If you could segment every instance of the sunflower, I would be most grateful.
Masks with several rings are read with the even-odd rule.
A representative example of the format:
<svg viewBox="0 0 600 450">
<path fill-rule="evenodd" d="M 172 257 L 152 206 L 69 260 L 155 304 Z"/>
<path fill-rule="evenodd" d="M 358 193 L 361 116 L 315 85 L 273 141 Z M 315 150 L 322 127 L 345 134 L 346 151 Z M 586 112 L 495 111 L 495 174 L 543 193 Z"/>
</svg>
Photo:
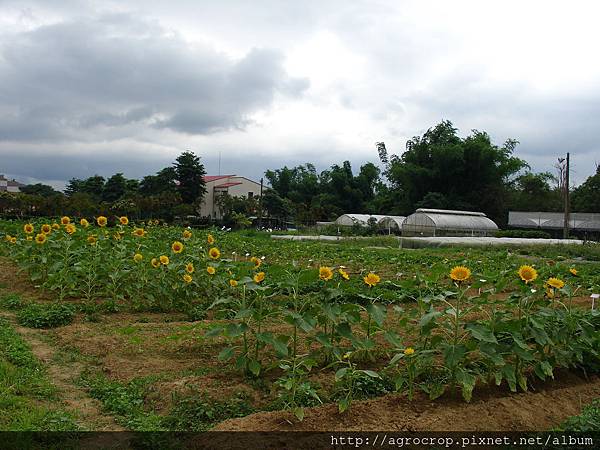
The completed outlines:
<svg viewBox="0 0 600 450">
<path fill-rule="evenodd" d="M 532 267 L 527 265 L 522 265 L 518 270 L 518 274 L 521 279 L 527 283 L 528 283 L 536 279 L 538 275 L 536 270 Z"/>
<path fill-rule="evenodd" d="M 113 239 L 117 241 L 120 241 L 122 238 L 122 234 L 118 232 L 115 232 L 113 235 Z"/>
<path fill-rule="evenodd" d="M 11 245 L 12 244 L 16 244 L 17 240 L 17 238 L 13 236 L 13 237 L 10 238 Z"/>
<path fill-rule="evenodd" d="M 142 261 L 143 259 L 143 255 L 139 253 L 135 253 L 133 257 L 134 261 L 138 263 Z"/>
<path fill-rule="evenodd" d="M 119 219 L 120 224 L 123 225 L 127 225 L 129 224 L 129 220 L 128 217 L 124 216 L 121 216 Z"/>
<path fill-rule="evenodd" d="M 573 268 L 570 268 L 569 271 L 573 276 L 577 276 L 578 274 L 578 273 L 577 269 Z"/>
<path fill-rule="evenodd" d="M 45 225 L 42 225 L 41 230 L 44 234 L 50 234 L 52 230 L 52 229 L 51 225 L 47 224 L 43 224 Z"/>
<path fill-rule="evenodd" d="M 564 287 L 565 283 L 561 279 L 552 277 L 553 278 L 549 278 L 546 282 L 546 285 L 556 289 L 561 289 Z"/>
<path fill-rule="evenodd" d="M 210 248 L 210 249 L 208 253 L 211 259 L 218 259 L 220 256 L 220 252 L 218 248 L 214 247 Z"/>
<path fill-rule="evenodd" d="M 97 241 L 96 237 L 92 235 L 91 235 L 87 237 L 87 241 L 90 245 L 94 245 Z"/>
<path fill-rule="evenodd" d="M 159 258 L 161 264 L 166 265 L 168 265 L 170 261 L 168 257 L 169 256 L 163 255 L 162 254 Z"/>
<path fill-rule="evenodd" d="M 230 279 L 229 281 L 229 285 L 232 287 L 237 287 L 238 283 L 238 281 L 234 279 Z"/>
<path fill-rule="evenodd" d="M 186 230 L 183 231 L 183 237 L 184 239 L 188 239 L 192 237 L 192 235 L 191 231 L 190 231 L 186 229 Z"/>
<path fill-rule="evenodd" d="M 190 274 L 194 272 L 195 270 L 193 263 L 189 262 L 185 267 L 186 272 L 190 273 Z"/>
<path fill-rule="evenodd" d="M 408 347 L 404 350 L 404 354 L 407 356 L 410 356 L 414 354 L 415 352 L 414 348 L 410 347 Z"/>
<path fill-rule="evenodd" d="M 70 224 L 70 218 L 67 216 L 63 216 L 61 219 L 61 223 L 62 225 L 66 225 Z"/>
<path fill-rule="evenodd" d="M 71 235 L 77 231 L 77 230 L 74 224 L 70 223 L 66 225 L 65 230 L 67 233 Z"/>
<path fill-rule="evenodd" d="M 96 220 L 98 225 L 101 227 L 105 227 L 107 224 L 107 218 L 104 216 L 98 216 Z"/>
<path fill-rule="evenodd" d="M 370 287 L 374 287 L 376 285 L 380 282 L 380 277 L 376 274 L 369 272 L 363 279 L 365 283 L 366 284 Z"/>
<path fill-rule="evenodd" d="M 343 279 L 345 280 L 349 280 L 349 274 L 341 268 L 340 269 L 339 267 L 338 272 Z"/>
<path fill-rule="evenodd" d="M 4 240 L 8 242 L 10 242 L 11 238 L 11 236 L 9 235 L 5 235 L 5 236 Z"/>
<path fill-rule="evenodd" d="M 34 232 L 34 228 L 33 224 L 29 223 L 27 224 L 25 224 L 23 228 L 25 233 L 30 234 L 31 234 Z"/>
<path fill-rule="evenodd" d="M 249 260 L 254 264 L 254 268 L 257 269 L 261 266 L 262 262 L 261 258 L 253 257 Z"/>
<path fill-rule="evenodd" d="M 40 233 L 36 235 L 35 240 L 37 244 L 43 244 L 45 243 L 47 238 L 45 233 Z"/>
<path fill-rule="evenodd" d="M 215 242 L 215 240 L 213 236 L 211 235 L 213 234 L 208 234 L 207 238 L 207 242 L 209 245 L 213 245 Z"/>
<path fill-rule="evenodd" d="M 333 275 L 331 268 L 327 267 L 319 267 L 319 278 L 325 281 L 328 281 L 332 279 Z"/>
<path fill-rule="evenodd" d="M 465 281 L 470 278 L 471 274 L 471 270 L 466 267 L 462 266 L 457 266 L 452 269 L 451 268 L 450 275 L 451 279 L 460 283 L 461 282 Z"/>
<path fill-rule="evenodd" d="M 57 230 L 61 229 L 60 228 L 60 225 L 57 223 L 53 223 L 52 225 L 52 229 Z"/>
<path fill-rule="evenodd" d="M 213 275 L 217 272 L 216 271 L 215 267 L 211 266 L 208 266 L 206 270 L 209 275 Z"/>
<path fill-rule="evenodd" d="M 545 297 L 551 299 L 552 299 L 556 296 L 555 295 L 554 289 L 550 288 L 547 288 L 545 292 Z"/>
<path fill-rule="evenodd" d="M 183 276 L 183 280 L 185 283 L 189 283 L 193 280 L 191 275 L 187 274 L 184 274 Z"/>
<path fill-rule="evenodd" d="M 28 240 L 26 241 L 31 241 L 33 240 L 33 236 L 29 235 L 28 235 L 26 239 Z"/>
<path fill-rule="evenodd" d="M 83 217 L 80 221 L 80 225 L 84 228 L 87 228 L 89 226 L 89 222 L 84 218 Z"/>
<path fill-rule="evenodd" d="M 263 271 L 256 273 L 253 278 L 254 282 L 257 283 L 257 284 L 262 282 L 265 278 L 265 272 L 261 272 Z"/>
<path fill-rule="evenodd" d="M 147 232 L 142 228 L 135 228 L 132 234 L 139 237 L 143 237 L 145 236 Z"/>
<path fill-rule="evenodd" d="M 151 265 L 155 268 L 161 267 L 160 266 L 161 262 L 156 258 L 152 258 L 151 263 Z"/>
<path fill-rule="evenodd" d="M 172 245 L 171 247 L 173 252 L 177 254 L 178 254 L 182 252 L 184 248 L 184 246 L 181 242 L 177 241 L 175 241 Z"/>
</svg>

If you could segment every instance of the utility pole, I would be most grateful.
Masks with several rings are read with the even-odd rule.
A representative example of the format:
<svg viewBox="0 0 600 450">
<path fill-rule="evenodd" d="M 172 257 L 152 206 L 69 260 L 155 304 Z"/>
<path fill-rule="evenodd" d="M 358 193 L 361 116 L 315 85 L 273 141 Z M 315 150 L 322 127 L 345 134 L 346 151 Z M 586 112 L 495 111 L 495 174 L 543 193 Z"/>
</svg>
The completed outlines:
<svg viewBox="0 0 600 450">
<path fill-rule="evenodd" d="M 259 231 L 262 227 L 262 217 L 263 213 L 262 208 L 263 185 L 263 179 L 261 176 L 260 183 L 260 188 L 259 207 L 259 216 L 258 225 Z"/>
<path fill-rule="evenodd" d="M 571 154 L 567 153 L 566 162 L 565 178 L 564 187 L 564 217 L 563 238 L 568 240 L 569 232 L 569 212 L 570 214 L 569 207 L 570 207 L 569 202 L 569 182 L 570 160 L 570 155 Z"/>
</svg>

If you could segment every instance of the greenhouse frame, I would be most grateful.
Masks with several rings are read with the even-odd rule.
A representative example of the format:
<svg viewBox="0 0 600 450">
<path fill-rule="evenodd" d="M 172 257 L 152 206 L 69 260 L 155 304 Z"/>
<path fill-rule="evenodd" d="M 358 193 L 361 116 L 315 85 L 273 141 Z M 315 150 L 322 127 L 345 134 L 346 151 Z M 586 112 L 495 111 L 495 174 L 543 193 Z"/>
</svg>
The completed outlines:
<svg viewBox="0 0 600 450">
<path fill-rule="evenodd" d="M 343 214 L 336 219 L 335 224 L 341 226 L 352 226 L 357 225 L 365 227 L 368 226 L 368 222 L 372 217 L 378 224 L 381 219 L 387 216 L 380 215 L 358 214 Z"/>
<path fill-rule="evenodd" d="M 564 225 L 564 213 L 558 212 L 527 212 L 509 211 L 508 226 L 514 228 L 545 230 L 552 235 L 561 236 Z M 569 213 L 569 232 L 575 235 L 589 238 L 596 237 L 600 237 L 600 213 Z"/>
<path fill-rule="evenodd" d="M 388 234 L 395 233 L 401 233 L 402 229 L 402 225 L 407 216 L 385 216 L 378 221 L 379 227 L 388 231 Z"/>
<path fill-rule="evenodd" d="M 421 208 L 405 219 L 402 225 L 402 236 L 493 236 L 498 229 L 498 226 L 482 212 L 461 211 L 457 210 L 425 209 Z"/>
</svg>

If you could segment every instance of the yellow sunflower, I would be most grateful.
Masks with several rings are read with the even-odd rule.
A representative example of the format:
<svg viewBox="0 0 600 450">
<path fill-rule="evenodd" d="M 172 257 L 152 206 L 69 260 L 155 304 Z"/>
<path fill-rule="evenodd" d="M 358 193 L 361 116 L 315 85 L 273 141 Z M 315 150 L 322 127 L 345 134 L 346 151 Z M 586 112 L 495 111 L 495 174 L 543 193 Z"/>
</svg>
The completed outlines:
<svg viewBox="0 0 600 450">
<path fill-rule="evenodd" d="M 195 270 L 193 263 L 189 262 L 185 267 L 186 272 L 190 273 L 190 274 L 194 272 Z"/>
<path fill-rule="evenodd" d="M 35 240 L 37 244 L 44 244 L 46 241 L 47 237 L 45 233 L 40 233 L 36 235 Z"/>
<path fill-rule="evenodd" d="M 67 233 L 71 235 L 75 233 L 77 230 L 74 224 L 70 223 L 66 225 L 65 230 Z"/>
<path fill-rule="evenodd" d="M 408 347 L 404 350 L 404 354 L 407 356 L 410 356 L 414 354 L 415 352 L 414 348 L 410 347 Z"/>
<path fill-rule="evenodd" d="M 33 236 L 31 235 L 29 235 L 26 237 L 27 241 L 31 241 L 33 240 Z"/>
<path fill-rule="evenodd" d="M 451 279 L 460 283 L 469 279 L 471 275 L 471 271 L 467 267 L 461 266 L 457 266 L 452 269 L 451 268 L 450 275 Z"/>
<path fill-rule="evenodd" d="M 573 276 L 577 276 L 578 274 L 578 273 L 577 269 L 573 268 L 570 268 L 569 271 Z"/>
<path fill-rule="evenodd" d="M 139 253 L 135 253 L 133 257 L 134 261 L 137 263 L 141 262 L 143 259 L 143 255 Z"/>
<path fill-rule="evenodd" d="M 234 279 L 230 279 L 229 281 L 229 285 L 232 287 L 237 287 L 238 285 L 238 281 Z"/>
<path fill-rule="evenodd" d="M 262 282 L 265 278 L 265 272 L 261 272 L 263 271 L 256 273 L 253 277 L 254 282 L 257 283 L 257 284 Z"/>
<path fill-rule="evenodd" d="M 187 274 L 184 274 L 183 276 L 183 280 L 185 283 L 189 283 L 193 280 L 192 279 L 191 275 Z"/>
<path fill-rule="evenodd" d="M 218 259 L 220 256 L 220 252 L 218 248 L 214 247 L 210 248 L 210 249 L 208 253 L 211 259 Z"/>
<path fill-rule="evenodd" d="M 147 232 L 142 228 L 135 228 L 132 234 L 139 237 L 143 237 L 145 236 Z"/>
<path fill-rule="evenodd" d="M 561 289 L 564 287 L 565 283 L 561 279 L 553 277 L 551 277 L 546 281 L 546 285 L 556 289 Z"/>
<path fill-rule="evenodd" d="M 84 228 L 87 228 L 89 226 L 89 222 L 84 218 L 83 217 L 80 221 L 80 225 Z"/>
<path fill-rule="evenodd" d="M 374 287 L 376 285 L 380 282 L 380 278 L 377 274 L 370 272 L 363 279 L 365 283 L 366 284 L 370 287 Z"/>
<path fill-rule="evenodd" d="M 23 228 L 25 233 L 30 234 L 32 234 L 34 231 L 34 225 L 30 223 L 26 224 L 25 224 Z"/>
<path fill-rule="evenodd" d="M 213 275 L 217 272 L 216 271 L 215 267 L 211 266 L 208 266 L 206 270 L 209 275 Z"/>
<path fill-rule="evenodd" d="M 349 274 L 341 268 L 337 270 L 339 271 L 338 272 L 343 279 L 345 280 L 349 280 Z"/>
<path fill-rule="evenodd" d="M 183 231 L 183 237 L 184 239 L 188 239 L 191 238 L 192 234 L 191 231 L 190 231 L 186 229 L 186 230 Z"/>
<path fill-rule="evenodd" d="M 94 245 L 97 241 L 96 237 L 92 235 L 91 235 L 87 237 L 87 241 L 90 245 Z"/>
<path fill-rule="evenodd" d="M 211 235 L 213 234 L 208 234 L 207 238 L 207 242 L 209 245 L 213 245 L 215 242 L 215 240 L 213 236 Z"/>
<path fill-rule="evenodd" d="M 52 229 L 57 230 L 61 229 L 60 228 L 60 225 L 57 223 L 53 223 L 52 225 Z"/>
<path fill-rule="evenodd" d="M 184 247 L 184 246 L 181 242 L 177 241 L 175 241 L 172 245 L 172 251 L 177 254 L 181 253 L 183 251 Z"/>
<path fill-rule="evenodd" d="M 67 216 L 63 216 L 61 219 L 61 223 L 62 225 L 66 225 L 70 224 L 70 218 Z"/>
<path fill-rule="evenodd" d="M 50 234 L 52 230 L 52 229 L 51 225 L 47 224 L 43 224 L 45 225 L 42 225 L 41 230 L 44 234 Z"/>
<path fill-rule="evenodd" d="M 161 264 L 166 265 L 168 265 L 170 261 L 168 256 L 164 255 L 161 255 L 159 258 Z"/>
<path fill-rule="evenodd" d="M 105 227 L 107 224 L 107 218 L 104 216 L 98 216 L 96 220 L 98 225 L 101 227 Z"/>
<path fill-rule="evenodd" d="M 548 299 L 552 299 L 556 296 L 555 295 L 554 289 L 550 288 L 547 288 L 545 292 L 545 297 L 550 298 Z"/>
<path fill-rule="evenodd" d="M 528 283 L 535 280 L 538 276 L 538 274 L 536 270 L 531 266 L 527 265 L 522 265 L 518 270 L 518 274 L 521 279 L 527 283 Z"/>
<path fill-rule="evenodd" d="M 121 216 L 119 219 L 120 224 L 123 225 L 127 225 L 129 224 L 129 220 L 128 217 L 124 216 Z"/>
<path fill-rule="evenodd" d="M 16 244 L 17 240 L 17 238 L 13 236 L 13 237 L 10 238 L 11 245 L 12 244 Z"/>
<path fill-rule="evenodd" d="M 254 264 L 254 268 L 256 269 L 260 267 L 262 263 L 262 261 L 261 259 L 256 257 L 253 257 L 249 260 Z"/>
<path fill-rule="evenodd" d="M 328 267 L 324 267 L 324 266 L 319 268 L 319 277 L 321 280 L 328 281 L 332 279 L 333 275 L 333 271 Z"/>
<path fill-rule="evenodd" d="M 161 263 L 158 258 L 152 258 L 151 263 L 151 265 L 155 268 L 156 268 L 160 267 Z"/>
</svg>

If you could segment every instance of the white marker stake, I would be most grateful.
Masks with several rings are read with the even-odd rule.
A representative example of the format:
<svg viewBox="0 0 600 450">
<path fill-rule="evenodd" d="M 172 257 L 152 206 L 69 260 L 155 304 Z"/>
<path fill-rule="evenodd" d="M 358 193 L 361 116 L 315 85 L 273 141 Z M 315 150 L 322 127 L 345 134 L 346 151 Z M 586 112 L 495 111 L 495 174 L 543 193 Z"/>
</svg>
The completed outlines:
<svg viewBox="0 0 600 450">
<path fill-rule="evenodd" d="M 600 294 L 597 294 L 595 293 L 591 295 L 592 301 L 592 310 L 594 310 L 595 304 L 595 300 L 599 298 L 600 298 Z"/>
</svg>

